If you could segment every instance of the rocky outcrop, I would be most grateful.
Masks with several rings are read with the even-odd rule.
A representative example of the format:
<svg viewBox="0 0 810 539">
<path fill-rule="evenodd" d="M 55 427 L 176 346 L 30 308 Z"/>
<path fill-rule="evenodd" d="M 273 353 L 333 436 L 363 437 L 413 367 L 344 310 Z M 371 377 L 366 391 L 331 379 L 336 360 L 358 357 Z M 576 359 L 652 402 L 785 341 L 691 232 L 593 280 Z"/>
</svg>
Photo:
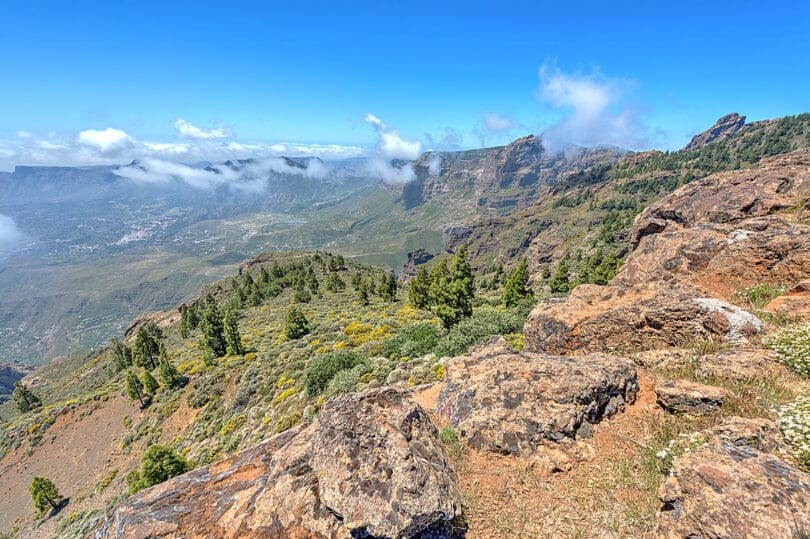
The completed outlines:
<svg viewBox="0 0 810 539">
<path fill-rule="evenodd" d="M 742 130 L 746 125 L 745 123 L 746 117 L 736 113 L 732 113 L 718 119 L 712 127 L 705 131 L 694 136 L 689 143 L 684 149 L 688 151 L 696 150 L 714 141 L 726 139 Z"/>
<path fill-rule="evenodd" d="M 638 390 L 636 368 L 630 361 L 614 356 L 595 354 L 575 358 L 546 356 L 541 354 L 519 353 L 510 350 L 501 337 L 476 348 L 468 354 L 451 359 L 445 366 L 445 383 L 438 400 L 440 410 L 471 448 L 507 454 L 522 454 L 532 452 L 541 444 L 589 434 L 591 425 L 622 410 L 626 404 L 633 401 Z"/>
<path fill-rule="evenodd" d="M 455 533 L 448 522 L 461 515 L 461 499 L 454 474 L 445 457 L 437 431 L 422 408 L 394 389 L 380 389 L 335 397 L 326 403 L 313 424 L 284 432 L 262 444 L 217 463 L 193 471 L 146 490 L 124 502 L 100 523 L 93 536 L 97 538 L 118 537 L 269 537 L 324 538 L 351 537 L 450 537 Z"/>
<path fill-rule="evenodd" d="M 657 348 L 682 345 L 694 340 L 707 339 L 742 341 L 762 331 L 763 323 L 753 315 L 737 307 L 715 299 L 698 297 L 692 289 L 668 281 L 656 281 L 642 287 L 583 285 L 574 289 L 567 299 L 542 302 L 530 313 L 524 328 L 527 351 L 566 355 L 592 352 Z"/>
<path fill-rule="evenodd" d="M 408 260 L 403 266 L 399 277 L 400 281 L 406 281 L 415 276 L 418 272 L 420 266 L 430 261 L 435 256 L 429 253 L 424 249 L 421 248 L 408 253 Z"/>
<path fill-rule="evenodd" d="M 810 227 L 795 221 L 806 214 L 805 204 L 810 197 L 810 149 L 795 152 L 763 161 L 757 169 L 719 173 L 684 186 L 643 211 L 635 220 L 631 236 L 633 249 L 619 273 L 607 287 L 585 285 L 577 287 L 567 299 L 545 301 L 538 305 L 527 320 L 525 331 L 528 351 L 568 354 L 596 351 L 647 349 L 681 345 L 690 341 L 713 339 L 742 342 L 763 330 L 763 324 L 757 317 L 726 302 L 738 299 L 740 289 L 763 283 L 800 283 L 810 274 Z M 801 306 L 806 294 L 797 289 L 794 296 Z"/>
<path fill-rule="evenodd" d="M 810 320 L 810 280 L 805 280 L 797 284 L 767 304 L 763 309 L 766 312 L 777 315 L 784 315 L 793 318 L 799 318 L 803 320 Z"/>
<path fill-rule="evenodd" d="M 810 274 L 810 227 L 794 221 L 805 211 L 806 200 L 810 199 L 810 150 L 802 150 L 763 161 L 757 169 L 719 173 L 684 186 L 646 209 L 636 218 L 631 234 L 634 250 L 612 284 L 633 285 L 659 279 L 674 279 L 692 284 L 710 292 L 716 297 L 730 299 L 736 288 L 763 283 L 796 284 Z"/>
<path fill-rule="evenodd" d="M 658 514 L 657 537 L 668 538 L 701 537 L 728 538 L 758 537 L 791 538 L 804 536 L 810 528 L 810 476 L 775 456 L 762 451 L 759 447 L 773 445 L 771 439 L 776 429 L 772 423 L 764 420 L 751 420 L 732 418 L 707 433 L 708 443 L 682 455 L 675 461 L 672 472 L 659 491 L 662 504 Z"/>
<path fill-rule="evenodd" d="M 698 383 L 683 379 L 678 379 L 658 385 L 655 389 L 658 403 L 667 410 L 674 413 L 686 413 L 696 415 L 704 415 L 712 413 L 721 407 L 725 398 L 729 397 L 729 392 L 722 388 Z"/>
</svg>

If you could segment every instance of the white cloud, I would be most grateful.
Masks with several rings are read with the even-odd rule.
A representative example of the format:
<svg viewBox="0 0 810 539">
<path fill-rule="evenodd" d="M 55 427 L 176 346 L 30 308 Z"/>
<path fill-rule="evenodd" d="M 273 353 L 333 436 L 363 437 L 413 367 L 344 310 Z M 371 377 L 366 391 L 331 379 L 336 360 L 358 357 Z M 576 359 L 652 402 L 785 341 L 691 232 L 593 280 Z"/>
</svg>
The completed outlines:
<svg viewBox="0 0 810 539">
<path fill-rule="evenodd" d="M 16 132 L 17 137 L 23 139 L 31 138 L 34 136 L 31 132 L 23 130 L 20 130 Z"/>
<path fill-rule="evenodd" d="M 394 166 L 391 161 L 396 159 L 403 160 L 413 160 L 418 158 L 422 150 L 422 143 L 417 140 L 410 140 L 401 136 L 397 130 L 389 128 L 381 119 L 369 112 L 365 118 L 365 122 L 371 126 L 376 131 L 378 138 L 375 151 L 368 159 L 366 168 L 369 174 L 380 179 L 389 184 L 402 184 L 413 181 L 416 177 L 411 164 L 407 164 L 400 166 Z"/>
<path fill-rule="evenodd" d="M 108 128 L 103 130 L 88 129 L 80 132 L 77 138 L 80 144 L 96 148 L 103 154 L 114 154 L 126 149 L 134 147 L 136 144 L 135 140 L 124 131 L 112 128 Z"/>
<path fill-rule="evenodd" d="M 508 131 L 522 125 L 516 119 L 493 112 L 486 112 L 483 114 L 482 127 L 486 132 L 495 132 Z"/>
<path fill-rule="evenodd" d="M 181 136 L 193 139 L 202 140 L 222 139 L 230 137 L 230 134 L 221 126 L 215 129 L 205 130 L 207 129 L 200 128 L 188 122 L 182 118 L 178 118 L 174 123 L 175 128 Z"/>
<path fill-rule="evenodd" d="M 597 72 L 590 75 L 564 73 L 554 66 L 543 66 L 540 71 L 539 99 L 562 114 L 562 119 L 543 133 L 543 142 L 547 149 L 553 152 L 562 150 L 571 145 L 591 146 L 604 145 L 615 145 L 631 149 L 637 149 L 647 144 L 646 129 L 637 118 L 628 97 L 633 86 L 633 81 L 606 77 Z"/>
<path fill-rule="evenodd" d="M 439 154 L 435 153 L 431 153 L 428 162 L 429 175 L 435 178 L 439 176 L 441 169 L 442 160 Z"/>
<path fill-rule="evenodd" d="M 417 178 L 410 162 L 399 167 L 394 166 L 387 160 L 378 155 L 370 156 L 367 162 L 367 171 L 372 177 L 376 177 L 389 184 L 406 184 Z"/>
<path fill-rule="evenodd" d="M 372 126 L 378 134 L 377 149 L 386 159 L 406 159 L 410 160 L 418 158 L 422 149 L 422 143 L 417 140 L 410 140 L 402 137 L 397 130 L 391 129 L 377 117 L 369 113 L 365 118 L 366 123 Z"/>
<path fill-rule="evenodd" d="M 13 220 L 6 215 L 0 214 L 0 249 L 7 249 L 12 247 L 22 240 L 23 235 Z"/>
<path fill-rule="evenodd" d="M 230 166 L 223 164 L 215 164 L 204 167 L 192 166 L 164 159 L 146 158 L 116 169 L 112 173 L 136 182 L 147 184 L 166 183 L 174 181 L 184 183 L 199 189 L 209 190 L 224 186 L 240 191 L 261 192 L 266 189 L 268 180 L 272 176 L 277 174 L 290 175 L 300 175 L 311 178 L 322 179 L 328 175 L 329 169 L 325 164 L 316 159 L 311 159 L 303 166 L 296 166 L 283 158 L 274 157 L 254 161 L 238 166 Z"/>
</svg>

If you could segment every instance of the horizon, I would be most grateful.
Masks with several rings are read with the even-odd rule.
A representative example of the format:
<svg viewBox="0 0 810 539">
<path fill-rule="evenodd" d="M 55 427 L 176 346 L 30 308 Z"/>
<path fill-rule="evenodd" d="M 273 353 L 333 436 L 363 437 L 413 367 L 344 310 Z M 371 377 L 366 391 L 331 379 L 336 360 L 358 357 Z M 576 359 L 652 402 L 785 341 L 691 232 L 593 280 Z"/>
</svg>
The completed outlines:
<svg viewBox="0 0 810 539">
<path fill-rule="evenodd" d="M 632 151 L 679 149 L 725 114 L 737 111 L 750 122 L 806 112 L 810 86 L 810 38 L 802 25 L 810 15 L 810 6 L 795 1 L 766 6 L 751 2 L 705 6 L 695 2 L 637 7 L 631 1 L 609 6 L 588 2 L 576 9 L 516 2 L 494 9 L 483 3 L 399 6 L 356 3 L 344 8 L 316 2 L 301 6 L 268 6 L 247 0 L 225 9 L 208 2 L 126 6 L 87 2 L 69 6 L 48 2 L 12 4 L 0 40 L 0 69 L 14 76 L 15 83 L 4 87 L 0 108 L 0 168 L 9 171 L 18 165 L 119 165 L 146 158 L 185 163 L 231 159 L 314 156 L 329 159 L 375 155 L 384 160 L 413 159 L 430 150 L 455 150 L 499 146 L 533 132 L 551 147 L 613 145 Z"/>
</svg>

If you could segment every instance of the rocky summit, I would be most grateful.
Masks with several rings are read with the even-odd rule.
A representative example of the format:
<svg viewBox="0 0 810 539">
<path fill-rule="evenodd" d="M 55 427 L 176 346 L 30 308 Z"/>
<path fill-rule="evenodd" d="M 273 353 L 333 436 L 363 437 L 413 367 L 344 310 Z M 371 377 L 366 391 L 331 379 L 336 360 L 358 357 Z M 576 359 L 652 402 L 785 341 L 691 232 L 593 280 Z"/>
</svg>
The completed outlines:
<svg viewBox="0 0 810 539">
<path fill-rule="evenodd" d="M 455 473 L 450 469 L 435 427 L 422 409 L 397 390 L 384 389 L 337 397 L 325 404 L 316 421 L 307 427 L 289 430 L 249 450 L 141 492 L 115 509 L 92 534 L 95 538 L 162 537 L 266 537 L 327 538 L 340 537 L 376 538 L 393 537 L 453 537 L 461 532 L 452 522 L 461 515 L 462 504 Z"/>
</svg>

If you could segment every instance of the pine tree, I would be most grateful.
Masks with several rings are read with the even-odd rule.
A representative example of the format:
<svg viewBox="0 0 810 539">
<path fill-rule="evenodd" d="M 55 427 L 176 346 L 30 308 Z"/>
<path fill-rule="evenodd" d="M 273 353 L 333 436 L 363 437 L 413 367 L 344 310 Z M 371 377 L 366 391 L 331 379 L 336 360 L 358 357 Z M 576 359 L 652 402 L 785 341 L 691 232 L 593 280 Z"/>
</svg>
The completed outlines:
<svg viewBox="0 0 810 539">
<path fill-rule="evenodd" d="M 132 354 L 136 364 L 149 370 L 154 369 L 157 365 L 157 360 L 160 350 L 160 340 L 163 336 L 161 331 L 153 321 L 140 327 L 137 332 Z"/>
<path fill-rule="evenodd" d="M 126 390 L 128 395 L 131 400 L 138 400 L 142 408 L 145 404 L 144 399 L 144 389 L 143 384 L 136 374 L 130 370 L 126 377 Z"/>
<path fill-rule="evenodd" d="M 431 283 L 431 295 L 434 299 L 434 310 L 445 328 L 450 328 L 465 317 L 469 317 L 472 313 L 472 301 L 474 297 L 474 280 L 472 271 L 467 260 L 467 251 L 466 246 L 461 246 L 457 252 L 445 274 L 440 276 L 436 283 Z"/>
<path fill-rule="evenodd" d="M 307 284 L 310 290 L 313 295 L 317 296 L 319 292 L 319 287 L 320 285 L 318 279 L 314 273 L 309 273 L 308 280 Z"/>
<path fill-rule="evenodd" d="M 361 282 L 358 289 L 358 298 L 362 306 L 366 306 L 370 304 L 368 291 L 367 286 L 365 282 Z"/>
<path fill-rule="evenodd" d="M 175 387 L 180 376 L 178 371 L 169 360 L 165 353 L 160 356 L 158 373 L 161 382 L 164 387 L 169 388 Z"/>
<path fill-rule="evenodd" d="M 345 290 L 346 286 L 345 282 L 340 278 L 339 274 L 335 273 L 331 273 L 327 279 L 326 284 L 326 289 L 331 292 L 337 292 Z"/>
<path fill-rule="evenodd" d="M 41 399 L 29 389 L 21 382 L 17 381 L 14 385 L 14 389 L 12 395 L 16 409 L 21 413 L 25 413 L 34 409 L 41 405 Z"/>
<path fill-rule="evenodd" d="M 556 272 L 549 282 L 549 286 L 552 292 L 557 293 L 566 293 L 570 291 L 569 269 L 568 264 L 568 258 L 566 253 L 560 261 Z"/>
<path fill-rule="evenodd" d="M 436 305 L 441 295 L 441 290 L 448 286 L 449 278 L 449 271 L 447 261 L 448 260 L 444 259 L 431 269 L 428 276 L 429 284 L 428 288 L 429 304 L 432 306 Z"/>
<path fill-rule="evenodd" d="M 225 355 L 227 349 L 224 334 L 224 329 L 222 316 L 215 303 L 211 303 L 203 313 L 202 319 L 200 323 L 201 333 L 199 346 L 205 355 L 205 360 L 211 360 Z"/>
<path fill-rule="evenodd" d="M 357 272 L 352 274 L 351 279 L 351 283 L 354 288 L 355 291 L 359 291 L 361 283 L 362 283 L 362 278 L 361 273 Z"/>
<path fill-rule="evenodd" d="M 113 361 L 116 372 L 129 368 L 132 364 L 132 352 L 130 348 L 124 344 L 117 338 L 112 338 L 112 345 Z"/>
<path fill-rule="evenodd" d="M 153 376 L 148 370 L 145 370 L 143 376 L 143 385 L 144 391 L 147 395 L 152 396 L 156 393 L 159 387 L 158 383 Z"/>
<path fill-rule="evenodd" d="M 431 306 L 430 293 L 430 280 L 427 268 L 421 267 L 409 283 L 408 292 L 409 303 L 415 308 L 420 309 L 427 309 Z"/>
<path fill-rule="evenodd" d="M 504 290 L 503 297 L 503 301 L 506 307 L 513 307 L 522 299 L 534 296 L 528 286 L 529 277 L 527 263 L 524 257 L 510 275 Z"/>
<path fill-rule="evenodd" d="M 244 353 L 238 326 L 238 319 L 236 313 L 232 310 L 228 310 L 225 315 L 224 322 L 224 335 L 226 343 L 226 349 L 229 354 L 234 355 L 240 355 Z"/>
<path fill-rule="evenodd" d="M 380 288 L 380 294 L 384 301 L 392 302 L 396 300 L 397 288 L 397 284 L 396 279 L 392 273 L 385 273 L 382 278 Z"/>
<path fill-rule="evenodd" d="M 265 266 L 261 266 L 259 276 L 259 281 L 263 284 L 268 284 L 270 280 L 270 276 Z"/>
<path fill-rule="evenodd" d="M 285 334 L 288 339 L 297 339 L 309 333 L 310 330 L 308 321 L 301 309 L 297 307 L 291 307 L 287 313 L 285 319 Z"/>
<path fill-rule="evenodd" d="M 49 507 L 56 511 L 59 508 L 58 503 L 62 498 L 56 486 L 49 478 L 37 476 L 33 478 L 29 491 L 37 511 L 41 514 L 45 512 Z"/>
<path fill-rule="evenodd" d="M 183 340 L 189 337 L 190 331 L 188 308 L 185 304 L 182 304 L 179 309 L 181 316 L 181 320 L 179 326 L 179 330 L 180 336 Z"/>
<path fill-rule="evenodd" d="M 311 295 L 309 291 L 305 288 L 303 280 L 299 280 L 296 289 L 293 300 L 297 303 L 309 303 L 311 300 Z"/>
</svg>

